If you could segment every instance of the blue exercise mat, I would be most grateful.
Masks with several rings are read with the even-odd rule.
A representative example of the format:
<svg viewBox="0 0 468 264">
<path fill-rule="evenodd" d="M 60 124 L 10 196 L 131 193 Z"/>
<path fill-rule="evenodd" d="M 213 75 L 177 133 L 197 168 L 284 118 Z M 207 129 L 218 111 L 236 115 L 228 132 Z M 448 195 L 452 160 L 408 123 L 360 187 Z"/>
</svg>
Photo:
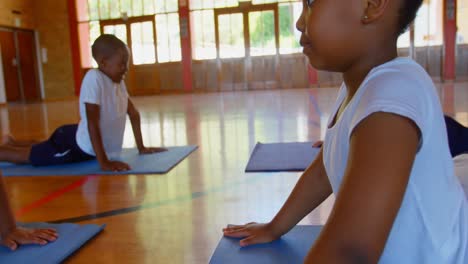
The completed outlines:
<svg viewBox="0 0 468 264">
<path fill-rule="evenodd" d="M 105 225 L 95 225 L 62 224 L 32 223 L 28 223 L 26 224 L 19 224 L 19 226 L 33 228 L 53 228 L 57 230 L 59 234 L 59 239 L 44 246 L 34 245 L 28 245 L 20 246 L 17 250 L 13 251 L 0 245 L 0 263 L 12 263 L 16 264 L 29 263 L 60 263 L 79 249 L 86 243 L 104 229 Z"/>
<path fill-rule="evenodd" d="M 269 172 L 292 171 L 304 171 L 313 161 L 321 149 L 312 147 L 313 143 L 309 142 L 294 142 L 292 143 L 271 143 L 269 144 L 257 143 L 252 153 L 245 171 L 248 172 Z"/>
<path fill-rule="evenodd" d="M 291 231 L 286 234 L 280 239 L 271 243 L 251 246 L 243 248 L 239 246 L 240 239 L 236 239 L 223 237 L 219 243 L 210 261 L 210 264 L 236 264 L 245 263 L 266 264 L 303 263 L 305 257 L 320 233 L 322 226 L 295 226 Z"/>
<path fill-rule="evenodd" d="M 119 160 L 123 161 L 129 164 L 132 169 L 130 171 L 120 172 L 106 172 L 101 170 L 97 161 L 95 160 L 83 162 L 60 165 L 50 166 L 36 167 L 29 165 L 17 165 L 4 163 L 0 165 L 0 169 L 4 176 L 50 176 L 73 175 L 88 175 L 92 174 L 105 175 L 128 174 L 162 174 L 166 173 L 180 162 L 191 153 L 197 149 L 197 146 L 183 146 L 181 147 L 169 147 L 168 151 L 159 153 L 144 155 L 139 155 L 137 149 L 124 149 L 121 154 Z"/>
</svg>

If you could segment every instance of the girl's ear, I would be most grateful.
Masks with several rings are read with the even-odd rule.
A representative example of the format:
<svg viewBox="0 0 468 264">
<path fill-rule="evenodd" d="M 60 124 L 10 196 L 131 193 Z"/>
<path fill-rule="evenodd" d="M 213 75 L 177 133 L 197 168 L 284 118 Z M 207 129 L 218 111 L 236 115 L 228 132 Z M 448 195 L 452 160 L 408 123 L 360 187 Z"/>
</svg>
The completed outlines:
<svg viewBox="0 0 468 264">
<path fill-rule="evenodd" d="M 362 20 L 362 23 L 367 24 L 377 20 L 381 18 L 384 14 L 388 7 L 390 0 L 363 0 L 365 4 L 363 6 L 364 8 L 361 20 Z"/>
</svg>

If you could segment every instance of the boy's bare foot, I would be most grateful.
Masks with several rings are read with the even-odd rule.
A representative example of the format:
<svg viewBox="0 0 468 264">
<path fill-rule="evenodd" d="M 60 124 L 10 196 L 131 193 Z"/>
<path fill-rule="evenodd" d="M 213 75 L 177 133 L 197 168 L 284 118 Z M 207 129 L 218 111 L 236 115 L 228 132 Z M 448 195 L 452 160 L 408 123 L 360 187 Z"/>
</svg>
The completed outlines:
<svg viewBox="0 0 468 264">
<path fill-rule="evenodd" d="M 31 140 L 27 140 L 23 141 L 17 140 L 10 135 L 9 134 L 7 135 L 3 135 L 2 138 L 2 145 L 8 145 L 18 147 L 25 147 L 33 145 L 39 143 L 39 141 Z"/>
</svg>

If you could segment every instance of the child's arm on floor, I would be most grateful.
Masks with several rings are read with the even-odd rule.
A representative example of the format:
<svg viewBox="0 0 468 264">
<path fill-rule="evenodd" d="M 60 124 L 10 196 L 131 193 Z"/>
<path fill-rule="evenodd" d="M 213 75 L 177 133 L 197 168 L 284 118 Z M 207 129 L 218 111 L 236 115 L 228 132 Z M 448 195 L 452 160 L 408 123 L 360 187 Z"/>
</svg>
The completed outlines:
<svg viewBox="0 0 468 264">
<path fill-rule="evenodd" d="M 138 111 L 130 99 L 128 99 L 128 108 L 127 112 L 129 116 L 131 123 L 136 143 L 138 149 L 140 154 L 147 154 L 167 151 L 167 149 L 163 148 L 145 147 L 143 143 L 141 129 L 141 120 L 140 115 Z"/>
<path fill-rule="evenodd" d="M 0 244 L 9 248 L 12 250 L 16 250 L 19 245 L 31 244 L 35 244 L 44 245 L 57 239 L 58 235 L 56 231 L 52 229 L 29 229 L 17 227 L 16 224 L 15 219 L 10 206 L 7 195 L 2 176 L 0 174 Z"/>
<path fill-rule="evenodd" d="M 306 258 L 306 263 L 377 263 L 382 253 L 394 222 L 400 208 L 408 183 L 415 156 L 417 152 L 420 135 L 420 131 L 414 123 L 408 119 L 394 114 L 380 112 L 372 114 L 361 122 L 354 130 L 350 138 L 350 147 L 346 171 L 331 214 L 318 239 Z"/>
<path fill-rule="evenodd" d="M 100 165 L 102 170 L 107 171 L 125 171 L 130 170 L 130 166 L 123 162 L 117 161 L 113 161 L 109 160 L 105 152 L 103 144 L 102 139 L 99 121 L 100 119 L 100 106 L 95 104 L 85 103 L 87 119 L 88 121 L 88 129 L 92 145 L 98 161 Z"/>
<path fill-rule="evenodd" d="M 323 164 L 323 155 L 321 149 L 316 159 L 307 169 L 301 177 L 287 200 L 281 209 L 271 222 L 267 224 L 261 224 L 251 223 L 246 225 L 236 226 L 229 226 L 223 230 L 225 235 L 231 237 L 246 237 L 240 241 L 240 246 L 246 246 L 261 243 L 271 242 L 286 233 L 291 229 L 303 218 L 323 202 L 333 192 Z"/>
</svg>

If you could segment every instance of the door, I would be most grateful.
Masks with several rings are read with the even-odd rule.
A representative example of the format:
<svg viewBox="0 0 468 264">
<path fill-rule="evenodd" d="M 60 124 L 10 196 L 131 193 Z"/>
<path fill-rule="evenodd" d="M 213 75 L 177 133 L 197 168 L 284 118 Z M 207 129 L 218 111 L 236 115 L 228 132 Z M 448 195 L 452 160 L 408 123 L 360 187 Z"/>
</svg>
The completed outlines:
<svg viewBox="0 0 468 264">
<path fill-rule="evenodd" d="M 4 73 L 5 85 L 5 90 L 7 102 L 21 101 L 21 93 L 19 77 L 18 70 L 17 66 L 18 64 L 16 57 L 16 51 L 14 33 L 13 31 L 0 31 L 0 44 L 2 56 L 2 61 Z"/>
<path fill-rule="evenodd" d="M 258 6 L 247 3 L 238 7 L 218 9 L 215 12 L 215 36 L 217 49 L 218 83 L 221 90 L 235 90 L 258 89 L 272 88 L 279 85 L 279 32 L 278 9 L 277 4 L 267 4 Z"/>
<path fill-rule="evenodd" d="M 216 33 L 215 34 L 217 51 L 218 86 L 221 91 L 232 90 L 243 90 L 247 89 L 246 65 L 245 60 L 247 56 L 246 51 L 246 36 L 244 24 L 244 15 L 240 11 L 235 13 L 219 14 L 215 16 Z"/>
<path fill-rule="evenodd" d="M 19 56 L 20 81 L 21 85 L 23 88 L 23 96 L 24 101 L 36 101 L 40 99 L 40 95 L 38 82 L 37 69 L 37 62 L 35 42 L 34 33 L 30 31 L 17 31 L 18 48 Z"/>
<path fill-rule="evenodd" d="M 155 20 L 154 16 L 133 17 L 125 21 L 121 19 L 107 20 L 100 21 L 101 29 L 101 33 L 113 34 L 126 43 L 129 48 L 131 56 L 130 57 L 129 68 L 126 81 L 127 87 L 131 95 L 153 94 L 160 92 L 158 70 L 156 62 L 157 58 L 156 45 L 156 37 Z"/>
<path fill-rule="evenodd" d="M 277 88 L 279 85 L 279 55 L 278 51 L 279 45 L 279 40 L 277 32 L 279 31 L 278 24 L 278 19 L 277 9 L 267 9 L 248 12 L 249 38 L 248 52 L 249 56 L 247 62 L 250 69 L 248 72 L 249 89 L 258 89 Z"/>
</svg>

